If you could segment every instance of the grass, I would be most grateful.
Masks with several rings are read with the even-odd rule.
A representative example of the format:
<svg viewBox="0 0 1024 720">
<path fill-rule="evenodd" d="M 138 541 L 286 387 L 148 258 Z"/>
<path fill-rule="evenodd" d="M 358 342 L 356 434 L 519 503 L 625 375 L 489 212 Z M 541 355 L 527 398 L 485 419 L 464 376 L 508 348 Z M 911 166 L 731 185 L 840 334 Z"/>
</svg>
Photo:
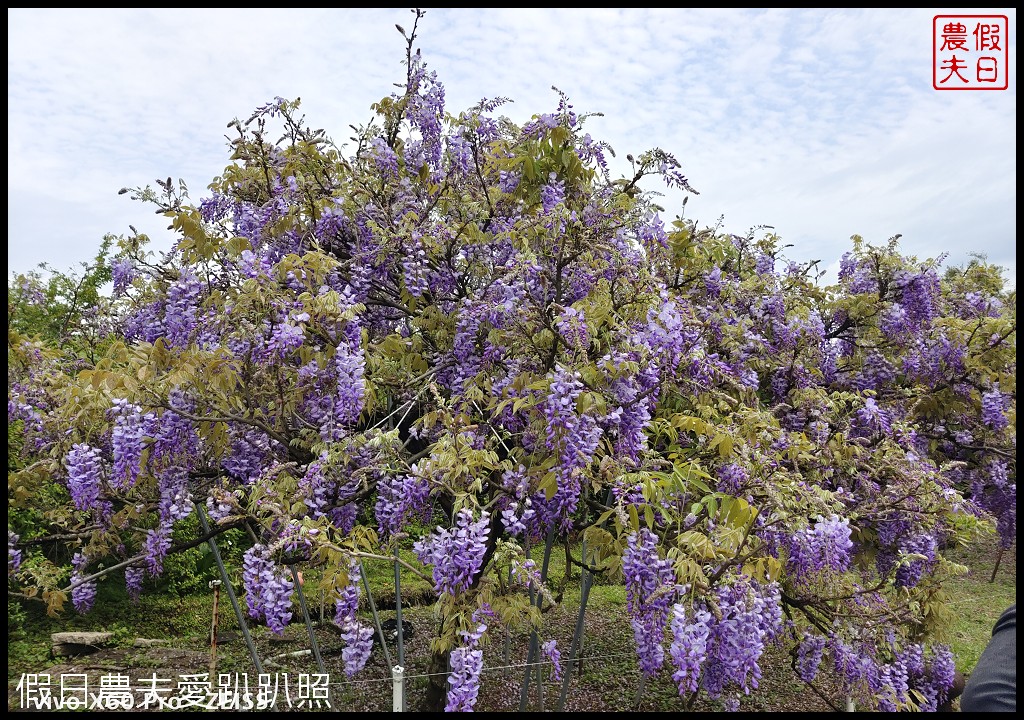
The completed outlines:
<svg viewBox="0 0 1024 720">
<path fill-rule="evenodd" d="M 212 610 L 212 595 L 178 596 L 166 593 L 143 594 L 138 604 L 132 605 L 123 589 L 101 583 L 93 610 L 84 616 L 69 609 L 57 618 L 47 616 L 41 603 L 24 603 L 16 619 L 16 627 L 12 627 L 11 609 L 9 605 L 8 679 L 17 678 L 23 673 L 38 672 L 50 663 L 50 633 L 70 631 L 96 631 L 113 632 L 113 646 L 128 647 L 138 638 L 172 639 L 188 647 L 208 647 Z M 221 612 L 222 628 L 237 631 L 238 627 L 226 597 L 222 596 L 225 612 Z"/>
<path fill-rule="evenodd" d="M 968 548 L 957 548 L 948 554 L 951 559 L 970 568 L 966 574 L 948 582 L 946 588 L 950 598 L 949 605 L 953 612 L 953 621 L 946 638 L 955 656 L 958 670 L 966 675 L 976 664 L 990 637 L 993 626 L 1003 611 L 1016 601 L 1016 544 L 1002 553 L 994 582 L 990 582 L 999 552 L 995 537 L 988 537 L 985 541 Z"/>
<path fill-rule="evenodd" d="M 212 601 L 209 593 L 180 597 L 165 592 L 144 594 L 139 605 L 132 605 L 115 583 L 102 583 L 94 612 L 83 616 L 70 611 L 58 618 L 48 618 L 36 603 L 9 606 L 9 687 L 23 673 L 42 672 L 53 663 L 49 655 L 49 633 L 75 629 L 113 631 L 115 643 L 127 650 L 136 637 L 174 639 L 174 646 L 201 652 L 208 647 Z M 682 706 L 669 672 L 642 686 L 629 622 L 625 622 L 626 595 L 622 586 L 596 583 L 590 593 L 580 665 L 571 671 L 565 710 L 577 712 L 678 712 Z M 961 672 L 969 673 L 986 645 L 996 618 L 1015 598 L 1015 548 L 1005 551 L 994 583 L 988 582 L 997 556 L 994 538 L 950 553 L 952 560 L 970 567 L 970 571 L 947 584 L 954 619 L 947 635 Z M 397 661 L 393 644 L 388 656 L 377 646 L 366 669 L 351 682 L 344 676 L 339 635 L 328 623 L 319 624 L 318 574 L 309 571 L 304 585 L 315 625 L 317 641 L 332 682 L 333 711 L 391 711 L 390 666 Z M 504 632 L 496 632 L 486 647 L 478 710 L 501 712 L 518 712 L 530 631 L 525 626 L 510 629 L 507 652 Z M 406 569 L 402 569 L 403 618 L 412 623 L 416 634 L 405 643 L 408 709 L 424 709 L 431 639 L 438 625 L 431 606 L 420 603 L 430 597 L 430 584 Z M 770 648 L 762 663 L 761 692 L 744 700 L 743 709 L 750 711 L 830 711 L 830 706 L 793 677 L 785 650 Z M 556 592 L 563 590 L 562 602 L 545 613 L 543 640 L 554 638 L 567 658 L 580 603 L 579 571 L 566 580 L 564 549 L 553 549 L 548 573 Z M 284 657 L 287 653 L 310 648 L 306 629 L 299 621 L 287 627 L 283 637 L 275 637 L 263 626 L 251 630 L 261 660 L 278 659 L 266 665 L 265 672 L 317 673 L 312 657 Z M 255 673 L 226 595 L 221 593 L 220 631 L 234 638 L 219 646 L 219 673 Z M 365 567 L 382 621 L 394 617 L 393 566 L 386 561 L 367 560 Z M 544 708 L 555 709 L 561 688 L 545 666 L 541 671 Z M 159 669 L 159 661 L 140 652 L 133 666 Z M 533 681 L 527 708 L 536 709 L 540 699 Z M 719 702 L 705 701 L 694 709 L 705 711 L 721 710 Z M 406 548 L 402 556 L 418 567 L 413 555 Z M 327 606 L 324 617 L 333 617 L 333 606 Z M 368 611 L 362 610 L 363 621 L 372 622 Z M 535 547 L 533 555 L 539 564 L 542 559 Z"/>
</svg>

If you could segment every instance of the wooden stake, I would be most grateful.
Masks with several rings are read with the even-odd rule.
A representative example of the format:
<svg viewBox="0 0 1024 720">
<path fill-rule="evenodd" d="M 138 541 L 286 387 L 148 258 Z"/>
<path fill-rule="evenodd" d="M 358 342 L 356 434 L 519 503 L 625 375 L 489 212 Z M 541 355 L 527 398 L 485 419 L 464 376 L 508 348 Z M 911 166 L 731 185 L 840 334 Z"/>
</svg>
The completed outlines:
<svg viewBox="0 0 1024 720">
<path fill-rule="evenodd" d="M 208 585 L 213 589 L 212 619 L 211 636 L 211 649 L 209 667 L 209 678 L 211 683 L 215 682 L 217 662 L 218 620 L 218 609 L 221 580 L 211 580 Z"/>
</svg>

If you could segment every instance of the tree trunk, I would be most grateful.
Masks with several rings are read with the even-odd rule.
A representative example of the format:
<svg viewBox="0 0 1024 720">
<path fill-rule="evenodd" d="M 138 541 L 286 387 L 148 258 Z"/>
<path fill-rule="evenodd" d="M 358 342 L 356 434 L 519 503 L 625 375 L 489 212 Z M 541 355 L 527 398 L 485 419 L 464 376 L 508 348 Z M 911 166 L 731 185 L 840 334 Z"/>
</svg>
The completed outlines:
<svg viewBox="0 0 1024 720">
<path fill-rule="evenodd" d="M 447 702 L 447 679 L 449 671 L 449 660 L 450 652 L 437 653 L 432 651 L 427 673 L 429 674 L 425 710 L 429 712 L 443 712 Z M 496 549 L 498 539 L 501 535 L 502 527 L 500 513 L 494 512 L 491 518 L 487 546 L 480 566 L 480 570 L 472 582 L 469 589 L 475 589 L 479 583 Z M 449 618 L 441 616 L 438 634 L 442 634 Z"/>
<path fill-rule="evenodd" d="M 429 674 L 426 698 L 426 712 L 443 712 L 447 701 L 447 677 L 449 662 L 449 652 L 440 653 L 432 652 L 427 672 Z"/>
</svg>

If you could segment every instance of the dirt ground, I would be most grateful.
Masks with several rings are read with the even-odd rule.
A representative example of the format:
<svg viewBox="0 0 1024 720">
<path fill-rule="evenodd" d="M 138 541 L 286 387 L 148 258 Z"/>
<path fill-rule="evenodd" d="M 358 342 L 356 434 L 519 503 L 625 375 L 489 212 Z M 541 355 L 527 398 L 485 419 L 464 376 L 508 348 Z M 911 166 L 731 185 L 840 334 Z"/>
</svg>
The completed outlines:
<svg viewBox="0 0 1024 720">
<path fill-rule="evenodd" d="M 151 647 L 137 648 L 109 647 L 55 664 L 37 676 L 23 676 L 17 686 L 9 685 L 9 710 L 80 710 L 109 711 L 258 710 L 272 698 L 279 711 L 391 712 L 394 701 L 390 667 L 397 663 L 397 648 L 391 643 L 386 654 L 377 643 L 365 669 L 351 680 L 343 671 L 342 642 L 330 624 L 315 627 L 317 643 L 327 677 L 320 675 L 305 626 L 300 622 L 288 626 L 280 638 L 256 628 L 252 636 L 265 673 L 261 679 L 239 632 L 225 633 L 219 646 L 216 678 L 209 682 L 210 648 Z M 587 630 L 608 645 L 584 647 L 582 667 L 571 672 L 563 710 L 573 712 L 659 711 L 678 710 L 678 699 L 670 680 L 645 686 L 641 682 L 626 625 L 624 634 L 618 618 L 590 615 Z M 526 636 L 510 637 L 508 655 L 500 636 L 485 649 L 485 665 L 477 711 L 518 712 L 525 671 Z M 407 676 L 406 705 L 408 711 L 426 711 L 427 666 L 433 623 L 430 608 L 413 607 L 403 612 L 415 631 L 403 646 Z M 828 705 L 791 681 L 784 657 L 765 664 L 763 683 L 774 689 L 760 696 L 752 710 L 765 711 L 790 709 L 829 711 Z M 553 710 L 558 706 L 561 687 L 546 666 L 541 671 L 542 689 L 540 693 L 532 671 L 527 708 Z M 574 618 L 553 618 L 552 626 L 564 629 L 566 638 L 558 638 L 566 657 Z"/>
<path fill-rule="evenodd" d="M 340 634 L 329 622 L 313 624 L 324 674 L 313 656 L 307 628 L 298 618 L 277 637 L 261 626 L 251 630 L 263 675 L 256 668 L 238 627 L 220 633 L 216 670 L 211 676 L 209 640 L 195 637 L 159 641 L 160 647 L 109 647 L 87 655 L 61 660 L 36 674 L 9 680 L 9 710 L 59 710 L 257 710 L 272 703 L 280 711 L 391 712 L 393 701 L 391 668 L 399 662 L 393 641 L 385 649 L 377 643 L 364 670 L 353 678 L 345 677 Z M 678 712 L 682 705 L 668 672 L 650 683 L 641 683 L 630 626 L 622 621 L 622 609 L 606 604 L 587 611 L 582 667 L 569 669 L 564 710 L 572 712 Z M 741 710 L 760 712 L 831 712 L 845 704 L 838 687 L 824 676 L 815 692 L 794 679 L 786 653 L 770 647 L 761 663 L 760 691 L 742 700 Z M 528 635 L 511 633 L 506 646 L 504 633 L 498 631 L 486 647 L 477 711 L 518 712 L 521 701 Z M 412 606 L 402 610 L 414 633 L 405 639 L 403 663 L 407 677 L 406 710 L 426 711 L 430 643 L 437 625 L 430 606 Z M 526 707 L 532 711 L 557 709 L 561 688 L 546 665 L 541 670 L 541 693 L 532 672 Z M 575 609 L 557 605 L 544 620 L 566 659 L 576 619 Z M 980 548 L 965 558 L 986 589 L 994 556 Z M 1015 546 L 1002 559 L 1000 574 L 1015 580 Z M 721 710 L 720 703 L 704 702 L 695 710 Z M 382 620 L 393 619 L 394 610 L 381 612 Z M 992 623 L 986 618 L 981 631 L 987 632 Z"/>
<path fill-rule="evenodd" d="M 104 648 L 90 654 L 68 659 L 49 668 L 43 674 L 22 676 L 15 688 L 9 688 L 9 710 L 38 711 L 69 710 L 137 710 L 184 709 L 189 703 L 181 699 L 189 691 L 176 688 L 180 679 L 208 670 L 209 653 L 204 651 L 165 647 L 141 648 Z"/>
</svg>

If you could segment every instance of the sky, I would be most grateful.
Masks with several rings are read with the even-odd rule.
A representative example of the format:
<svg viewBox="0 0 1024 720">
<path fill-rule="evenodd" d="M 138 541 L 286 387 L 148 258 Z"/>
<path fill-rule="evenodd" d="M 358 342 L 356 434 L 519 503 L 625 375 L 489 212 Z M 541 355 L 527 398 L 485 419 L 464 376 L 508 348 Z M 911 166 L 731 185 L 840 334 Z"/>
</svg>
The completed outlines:
<svg viewBox="0 0 1024 720">
<path fill-rule="evenodd" d="M 697 194 L 684 207 L 678 191 L 660 197 L 666 223 L 680 216 L 742 236 L 765 225 L 780 236 L 793 261 L 819 260 L 831 279 L 854 233 L 879 246 L 899 233 L 901 250 L 922 260 L 948 253 L 945 266 L 963 264 L 976 253 L 1003 267 L 1014 288 L 1016 264 L 1016 18 L 1015 9 L 563 9 L 425 9 L 416 44 L 445 87 L 447 109 L 456 115 L 484 98 L 509 97 L 501 111 L 519 124 L 556 109 L 561 89 L 580 113 L 592 113 L 585 130 L 613 147 L 612 171 L 627 173 L 625 157 L 657 146 L 675 155 Z M 128 235 L 130 224 L 153 237 L 155 250 L 171 247 L 165 219 L 118 191 L 168 177 L 185 180 L 196 203 L 229 162 L 225 125 L 278 96 L 300 100 L 307 121 L 340 143 L 373 117 L 371 104 L 393 93 L 404 78 L 405 42 L 394 24 L 413 29 L 410 8 L 344 9 L 8 9 L 8 259 L 10 272 L 26 272 L 42 262 L 64 271 L 92 258 L 104 234 Z M 940 91 L 933 89 L 933 16 L 938 15 L 1007 15 L 1008 90 Z"/>
</svg>

